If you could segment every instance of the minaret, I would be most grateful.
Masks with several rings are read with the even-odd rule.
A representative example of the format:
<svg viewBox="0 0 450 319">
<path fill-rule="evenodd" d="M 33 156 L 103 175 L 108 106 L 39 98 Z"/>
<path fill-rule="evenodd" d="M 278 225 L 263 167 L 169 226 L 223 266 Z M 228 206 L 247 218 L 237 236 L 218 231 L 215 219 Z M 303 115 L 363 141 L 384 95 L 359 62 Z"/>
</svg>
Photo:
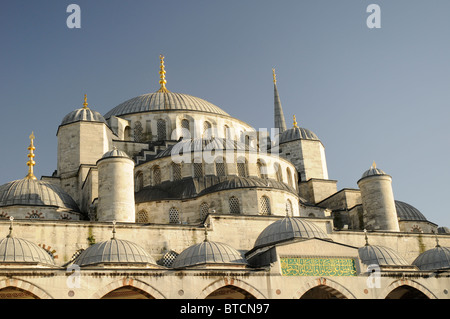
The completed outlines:
<svg viewBox="0 0 450 319">
<path fill-rule="evenodd" d="M 273 71 L 274 93 L 274 128 L 279 130 L 279 134 L 283 133 L 287 128 L 283 111 L 280 99 L 277 88 L 276 81 L 277 83 L 276 77 L 275 70 L 273 67 L 272 71 Z"/>
<path fill-rule="evenodd" d="M 33 131 L 29 137 L 30 139 L 30 145 L 28 148 L 29 152 L 30 151 L 28 155 L 27 155 L 29 159 L 27 163 L 28 169 L 28 173 L 26 177 L 25 176 L 26 179 L 35 180 L 37 179 L 34 174 L 33 169 L 35 164 L 36 164 L 34 160 L 35 155 L 34 152 L 35 148 L 33 142 L 33 141 L 35 138 Z"/>
</svg>

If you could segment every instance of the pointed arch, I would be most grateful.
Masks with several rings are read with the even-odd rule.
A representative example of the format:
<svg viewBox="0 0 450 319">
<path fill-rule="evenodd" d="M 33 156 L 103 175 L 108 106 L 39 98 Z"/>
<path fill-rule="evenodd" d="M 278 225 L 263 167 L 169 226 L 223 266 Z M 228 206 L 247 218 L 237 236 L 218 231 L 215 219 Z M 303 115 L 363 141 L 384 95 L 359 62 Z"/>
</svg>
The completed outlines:
<svg viewBox="0 0 450 319">
<path fill-rule="evenodd" d="M 335 281 L 331 280 L 327 278 L 320 277 L 306 283 L 298 290 L 296 292 L 294 296 L 295 299 L 299 299 L 306 293 L 310 290 L 316 287 L 323 286 L 329 287 L 333 289 L 333 292 L 337 298 L 344 299 L 355 299 L 355 296 L 346 288 L 340 284 Z"/>
<path fill-rule="evenodd" d="M 261 292 L 251 285 L 241 280 L 233 278 L 224 278 L 216 281 L 212 283 L 208 286 L 204 288 L 200 294 L 195 299 L 204 299 L 209 296 L 213 292 L 218 290 L 223 287 L 230 286 L 236 287 L 244 291 L 252 296 L 257 299 L 267 299 Z"/>
<path fill-rule="evenodd" d="M 142 291 L 156 299 L 167 299 L 164 295 L 153 287 L 142 281 L 136 279 L 130 278 L 124 278 L 112 282 L 105 286 L 101 288 L 96 292 L 92 295 L 91 299 L 100 299 L 109 293 L 117 289 L 128 286 L 138 289 Z"/>
<path fill-rule="evenodd" d="M 413 280 L 405 279 L 400 279 L 395 281 L 394 281 L 384 289 L 380 296 L 381 299 L 386 299 L 389 295 L 392 292 L 396 289 L 402 287 L 402 286 L 407 287 L 411 287 L 417 290 L 422 293 L 427 297 L 430 299 L 437 299 L 437 297 L 427 288 L 421 284 Z"/>
<path fill-rule="evenodd" d="M 47 292 L 35 285 L 29 282 L 18 279 L 12 278 L 11 279 L 7 279 L 0 281 L 0 290 L 10 287 L 27 292 L 35 296 L 39 299 L 53 299 Z"/>
</svg>

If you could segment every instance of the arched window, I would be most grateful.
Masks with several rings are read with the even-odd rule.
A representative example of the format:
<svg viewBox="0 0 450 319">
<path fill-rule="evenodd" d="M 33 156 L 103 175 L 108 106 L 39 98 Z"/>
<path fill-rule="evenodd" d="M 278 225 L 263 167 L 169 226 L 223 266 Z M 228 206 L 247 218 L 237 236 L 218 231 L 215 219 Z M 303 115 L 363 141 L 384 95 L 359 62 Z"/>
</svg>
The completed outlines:
<svg viewBox="0 0 450 319">
<path fill-rule="evenodd" d="M 159 141 L 166 140 L 167 134 L 166 125 L 166 121 L 162 119 L 159 119 L 157 122 L 157 136 Z"/>
<path fill-rule="evenodd" d="M 276 175 L 277 181 L 282 182 L 283 180 L 282 176 L 282 172 L 281 167 L 279 163 L 274 163 L 274 170 Z"/>
<path fill-rule="evenodd" d="M 205 202 L 203 202 L 200 206 L 200 219 L 203 220 L 204 220 L 207 215 L 209 212 L 209 205 Z"/>
<path fill-rule="evenodd" d="M 237 168 L 238 176 L 243 177 L 248 177 L 248 170 L 247 163 L 246 159 L 242 158 L 239 158 L 237 162 Z"/>
<path fill-rule="evenodd" d="M 124 130 L 124 141 L 130 141 L 131 139 L 131 129 L 128 125 Z"/>
<path fill-rule="evenodd" d="M 149 221 L 149 216 L 147 211 L 143 210 L 141 211 L 139 211 L 136 215 L 136 222 L 139 223 L 148 223 Z"/>
<path fill-rule="evenodd" d="M 181 223 L 180 216 L 178 209 L 174 207 L 171 207 L 169 210 L 169 223 L 172 224 L 179 224 Z"/>
<path fill-rule="evenodd" d="M 184 138 L 191 138 L 190 129 L 190 124 L 188 120 L 187 119 L 183 119 L 181 122 L 181 129 L 182 127 L 181 136 Z"/>
<path fill-rule="evenodd" d="M 292 187 L 293 187 L 293 184 L 291 171 L 289 167 L 287 168 L 286 169 L 287 177 L 288 185 Z"/>
<path fill-rule="evenodd" d="M 229 134 L 230 132 L 229 133 L 229 128 L 226 124 L 224 127 L 224 139 L 226 140 L 230 138 Z"/>
<path fill-rule="evenodd" d="M 218 157 L 215 161 L 215 165 L 216 175 L 219 176 L 226 176 L 226 174 L 225 159 L 222 157 Z"/>
<path fill-rule="evenodd" d="M 143 174 L 142 172 L 138 172 L 136 175 L 135 182 L 135 190 L 136 192 L 141 190 L 143 187 Z"/>
<path fill-rule="evenodd" d="M 153 184 L 153 185 L 157 185 L 161 183 L 161 170 L 159 166 L 155 166 L 152 168 Z"/>
<path fill-rule="evenodd" d="M 266 196 L 262 196 L 260 200 L 260 214 L 263 215 L 270 215 L 271 213 L 270 203 L 270 199 Z"/>
<path fill-rule="evenodd" d="M 240 204 L 238 198 L 237 198 L 234 196 L 233 196 L 229 198 L 229 203 L 230 213 L 233 214 L 240 214 Z"/>
<path fill-rule="evenodd" d="M 169 268 L 171 267 L 174 261 L 179 254 L 172 250 L 166 253 L 165 253 L 161 261 L 162 265 Z"/>
<path fill-rule="evenodd" d="M 293 209 L 292 202 L 288 199 L 286 203 L 286 214 L 288 217 L 292 217 L 293 215 Z"/>
<path fill-rule="evenodd" d="M 267 179 L 268 177 L 267 172 L 267 168 L 265 164 L 260 160 L 258 160 L 257 165 L 257 173 L 259 178 Z"/>
<path fill-rule="evenodd" d="M 195 178 L 199 178 L 203 177 L 203 163 L 193 163 L 194 175 Z"/>
<path fill-rule="evenodd" d="M 181 180 L 181 164 L 175 163 L 173 163 L 171 164 L 172 168 L 172 173 L 173 181 Z"/>
<path fill-rule="evenodd" d="M 212 126 L 210 122 L 206 121 L 204 121 L 203 126 L 203 138 L 211 138 L 212 136 Z"/>
<path fill-rule="evenodd" d="M 144 138 L 144 134 L 142 125 L 140 121 L 136 121 L 134 124 L 134 141 L 137 142 L 143 142 Z"/>
</svg>

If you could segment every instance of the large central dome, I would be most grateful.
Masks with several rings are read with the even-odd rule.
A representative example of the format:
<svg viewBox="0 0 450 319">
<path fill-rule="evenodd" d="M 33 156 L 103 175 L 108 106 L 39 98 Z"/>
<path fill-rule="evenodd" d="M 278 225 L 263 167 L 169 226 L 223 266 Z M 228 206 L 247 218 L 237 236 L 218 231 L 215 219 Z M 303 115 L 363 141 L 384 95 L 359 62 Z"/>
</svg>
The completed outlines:
<svg viewBox="0 0 450 319">
<path fill-rule="evenodd" d="M 119 116 L 127 114 L 157 111 L 172 110 L 205 112 L 228 116 L 230 115 L 217 106 L 207 101 L 200 98 L 185 94 L 170 92 L 156 92 L 146 94 L 133 98 L 122 103 L 104 115 L 105 119 L 108 119 L 112 116 Z"/>
</svg>

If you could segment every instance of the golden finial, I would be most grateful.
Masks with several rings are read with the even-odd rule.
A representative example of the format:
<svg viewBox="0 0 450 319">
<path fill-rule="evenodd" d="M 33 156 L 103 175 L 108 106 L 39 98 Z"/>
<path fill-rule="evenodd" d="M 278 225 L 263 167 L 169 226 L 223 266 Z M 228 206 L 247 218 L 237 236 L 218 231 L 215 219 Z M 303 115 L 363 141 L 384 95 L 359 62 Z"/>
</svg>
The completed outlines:
<svg viewBox="0 0 450 319">
<path fill-rule="evenodd" d="M 163 55 L 160 55 L 160 69 L 159 73 L 160 75 L 160 79 L 159 83 L 160 85 L 160 89 L 156 92 L 159 93 L 167 93 L 171 92 L 165 87 L 165 85 L 167 82 L 165 78 L 166 70 L 165 72 L 164 57 Z"/>
<path fill-rule="evenodd" d="M 208 237 L 207 226 L 208 226 L 205 222 L 204 227 L 204 233 L 205 237 L 204 242 L 208 242 Z"/>
<path fill-rule="evenodd" d="M 376 168 L 376 164 L 374 160 L 372 166 L 374 168 Z"/>
<path fill-rule="evenodd" d="M 111 240 L 115 239 L 116 229 L 116 220 L 113 220 L 112 223 L 113 225 L 112 236 Z"/>
<path fill-rule="evenodd" d="M 297 116 L 293 115 L 293 126 L 294 128 L 298 128 L 297 124 L 296 117 Z"/>
<path fill-rule="evenodd" d="M 30 140 L 30 145 L 28 148 L 29 152 L 30 151 L 28 155 L 29 161 L 28 159 L 27 166 L 29 167 L 28 172 L 28 176 L 27 174 L 26 179 L 36 180 L 37 179 L 34 174 L 33 172 L 33 168 L 35 164 L 36 164 L 34 160 L 33 160 L 35 156 L 33 151 L 35 150 L 34 143 L 33 145 L 33 141 L 35 138 L 33 131 L 32 134 L 29 136 Z"/>
<path fill-rule="evenodd" d="M 89 108 L 87 107 L 88 105 L 87 100 L 87 96 L 85 93 L 84 98 L 83 108 L 85 109 Z"/>
<path fill-rule="evenodd" d="M 276 78 L 275 68 L 272 68 L 273 74 L 273 81 L 275 85 L 277 81 Z"/>
</svg>

